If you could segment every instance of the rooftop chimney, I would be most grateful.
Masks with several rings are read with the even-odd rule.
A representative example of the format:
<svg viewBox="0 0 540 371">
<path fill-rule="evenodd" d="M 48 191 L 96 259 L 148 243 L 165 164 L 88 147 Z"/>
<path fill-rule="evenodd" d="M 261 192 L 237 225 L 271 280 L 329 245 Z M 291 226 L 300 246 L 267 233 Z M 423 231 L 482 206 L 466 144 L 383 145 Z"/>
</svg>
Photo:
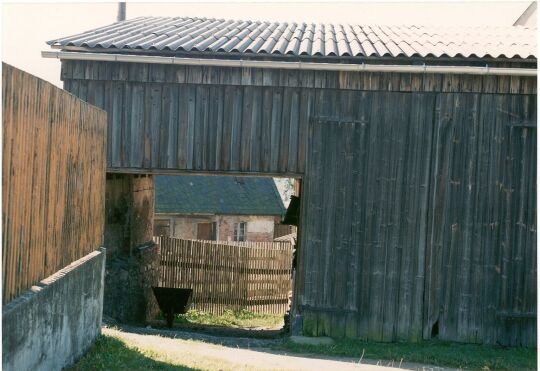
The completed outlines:
<svg viewBox="0 0 540 371">
<path fill-rule="evenodd" d="M 117 22 L 124 21 L 126 18 L 126 3 L 124 2 L 119 2 L 118 4 Z"/>
</svg>

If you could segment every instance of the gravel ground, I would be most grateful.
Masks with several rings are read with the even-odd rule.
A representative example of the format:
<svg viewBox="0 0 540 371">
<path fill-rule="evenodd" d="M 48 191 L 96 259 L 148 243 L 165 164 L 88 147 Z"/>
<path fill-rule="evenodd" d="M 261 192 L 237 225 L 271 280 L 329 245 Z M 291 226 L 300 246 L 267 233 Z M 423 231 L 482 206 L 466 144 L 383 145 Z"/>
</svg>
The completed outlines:
<svg viewBox="0 0 540 371">
<path fill-rule="evenodd" d="M 270 338 L 219 336 L 196 332 L 179 328 L 168 329 L 164 328 L 122 326 L 113 328 L 109 327 L 103 327 L 103 334 L 117 337 L 125 341 L 129 345 L 161 354 L 173 363 L 180 364 L 194 368 L 212 370 L 318 370 L 396 370 L 401 369 L 429 371 L 452 371 L 452 369 L 414 364 L 397 364 L 386 361 L 362 360 L 360 364 L 359 359 L 290 354 L 280 351 L 275 351 L 270 348 L 279 342 L 284 341 L 282 337 Z"/>
<path fill-rule="evenodd" d="M 237 348 L 265 348 L 270 347 L 284 340 L 281 336 L 277 335 L 272 338 L 267 338 L 264 334 L 262 338 L 255 331 L 251 331 L 250 337 L 244 332 L 242 337 L 238 332 L 225 329 L 218 330 L 210 329 L 177 327 L 172 329 L 165 328 L 143 327 L 139 327 L 126 325 L 122 325 L 115 328 L 126 333 L 130 333 L 142 335 L 154 335 L 166 338 L 200 341 L 211 344 Z"/>
</svg>

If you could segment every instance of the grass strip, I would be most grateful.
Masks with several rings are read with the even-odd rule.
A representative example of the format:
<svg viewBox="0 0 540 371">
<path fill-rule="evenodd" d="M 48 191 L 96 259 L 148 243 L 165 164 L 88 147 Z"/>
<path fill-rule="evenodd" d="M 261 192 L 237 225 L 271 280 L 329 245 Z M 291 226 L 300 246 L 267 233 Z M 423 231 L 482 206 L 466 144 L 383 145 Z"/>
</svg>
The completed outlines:
<svg viewBox="0 0 540 371">
<path fill-rule="evenodd" d="M 185 314 L 175 316 L 175 323 L 196 324 L 242 328 L 254 328 L 258 327 L 263 328 L 277 328 L 283 325 L 283 315 L 263 314 L 256 313 L 246 310 L 226 310 L 220 315 L 215 315 L 210 313 L 194 310 L 190 310 Z"/>
<path fill-rule="evenodd" d="M 402 362 L 407 362 L 427 364 L 435 366 L 459 368 L 470 370 L 535 370 L 537 365 L 537 348 L 519 348 L 457 343 L 432 340 L 418 343 L 381 343 L 364 341 L 353 339 L 335 339 L 335 345 L 320 345 L 298 344 L 288 340 L 275 346 L 275 350 L 283 350 L 294 353 L 298 353 L 345 357 L 362 358 L 377 360 L 393 361 L 396 365 Z"/>
</svg>

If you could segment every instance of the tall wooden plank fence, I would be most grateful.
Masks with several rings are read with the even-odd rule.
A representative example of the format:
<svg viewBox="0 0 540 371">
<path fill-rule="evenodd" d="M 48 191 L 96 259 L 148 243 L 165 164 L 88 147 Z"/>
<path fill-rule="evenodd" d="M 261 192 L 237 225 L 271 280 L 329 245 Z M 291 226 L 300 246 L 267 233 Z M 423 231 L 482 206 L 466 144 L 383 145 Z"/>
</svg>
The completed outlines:
<svg viewBox="0 0 540 371">
<path fill-rule="evenodd" d="M 2 217 L 3 252 L 2 257 L 3 303 L 7 303 L 34 284 L 100 247 L 103 239 L 106 151 L 106 113 L 43 80 L 3 63 L 2 79 L 3 101 Z"/>
<path fill-rule="evenodd" d="M 258 313 L 282 314 L 288 310 L 291 285 L 292 245 L 288 242 L 240 242 L 185 240 L 161 236 L 154 239 L 161 246 L 161 264 L 160 287 L 193 288 L 192 304 L 195 309 L 220 315 L 226 309 L 245 309 Z"/>
</svg>

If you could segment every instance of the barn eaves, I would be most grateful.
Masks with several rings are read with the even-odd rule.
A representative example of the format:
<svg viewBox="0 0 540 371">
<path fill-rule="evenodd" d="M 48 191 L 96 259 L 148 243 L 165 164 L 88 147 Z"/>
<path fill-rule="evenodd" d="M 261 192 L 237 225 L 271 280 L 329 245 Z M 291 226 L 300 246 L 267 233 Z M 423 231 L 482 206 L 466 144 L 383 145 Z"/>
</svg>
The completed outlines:
<svg viewBox="0 0 540 371">
<path fill-rule="evenodd" d="M 536 29 L 512 26 L 504 27 L 455 27 L 401 26 L 287 23 L 231 20 L 183 17 L 139 17 L 78 34 L 49 41 L 49 46 L 62 52 L 43 52 L 44 57 L 67 59 L 105 60 L 123 62 L 191 64 L 221 66 L 323 70 L 491 74 L 505 74 L 534 75 L 536 71 Z"/>
<path fill-rule="evenodd" d="M 284 69 L 338 71 L 371 72 L 428 73 L 492 75 L 537 76 L 537 70 L 526 68 L 502 68 L 485 66 L 485 67 L 465 66 L 411 65 L 356 64 L 300 62 L 241 60 L 234 60 L 168 57 L 136 55 L 130 55 L 99 53 L 82 53 L 72 52 L 42 51 L 42 57 L 72 60 L 112 61 L 116 62 L 187 65 L 208 66 Z"/>
</svg>

